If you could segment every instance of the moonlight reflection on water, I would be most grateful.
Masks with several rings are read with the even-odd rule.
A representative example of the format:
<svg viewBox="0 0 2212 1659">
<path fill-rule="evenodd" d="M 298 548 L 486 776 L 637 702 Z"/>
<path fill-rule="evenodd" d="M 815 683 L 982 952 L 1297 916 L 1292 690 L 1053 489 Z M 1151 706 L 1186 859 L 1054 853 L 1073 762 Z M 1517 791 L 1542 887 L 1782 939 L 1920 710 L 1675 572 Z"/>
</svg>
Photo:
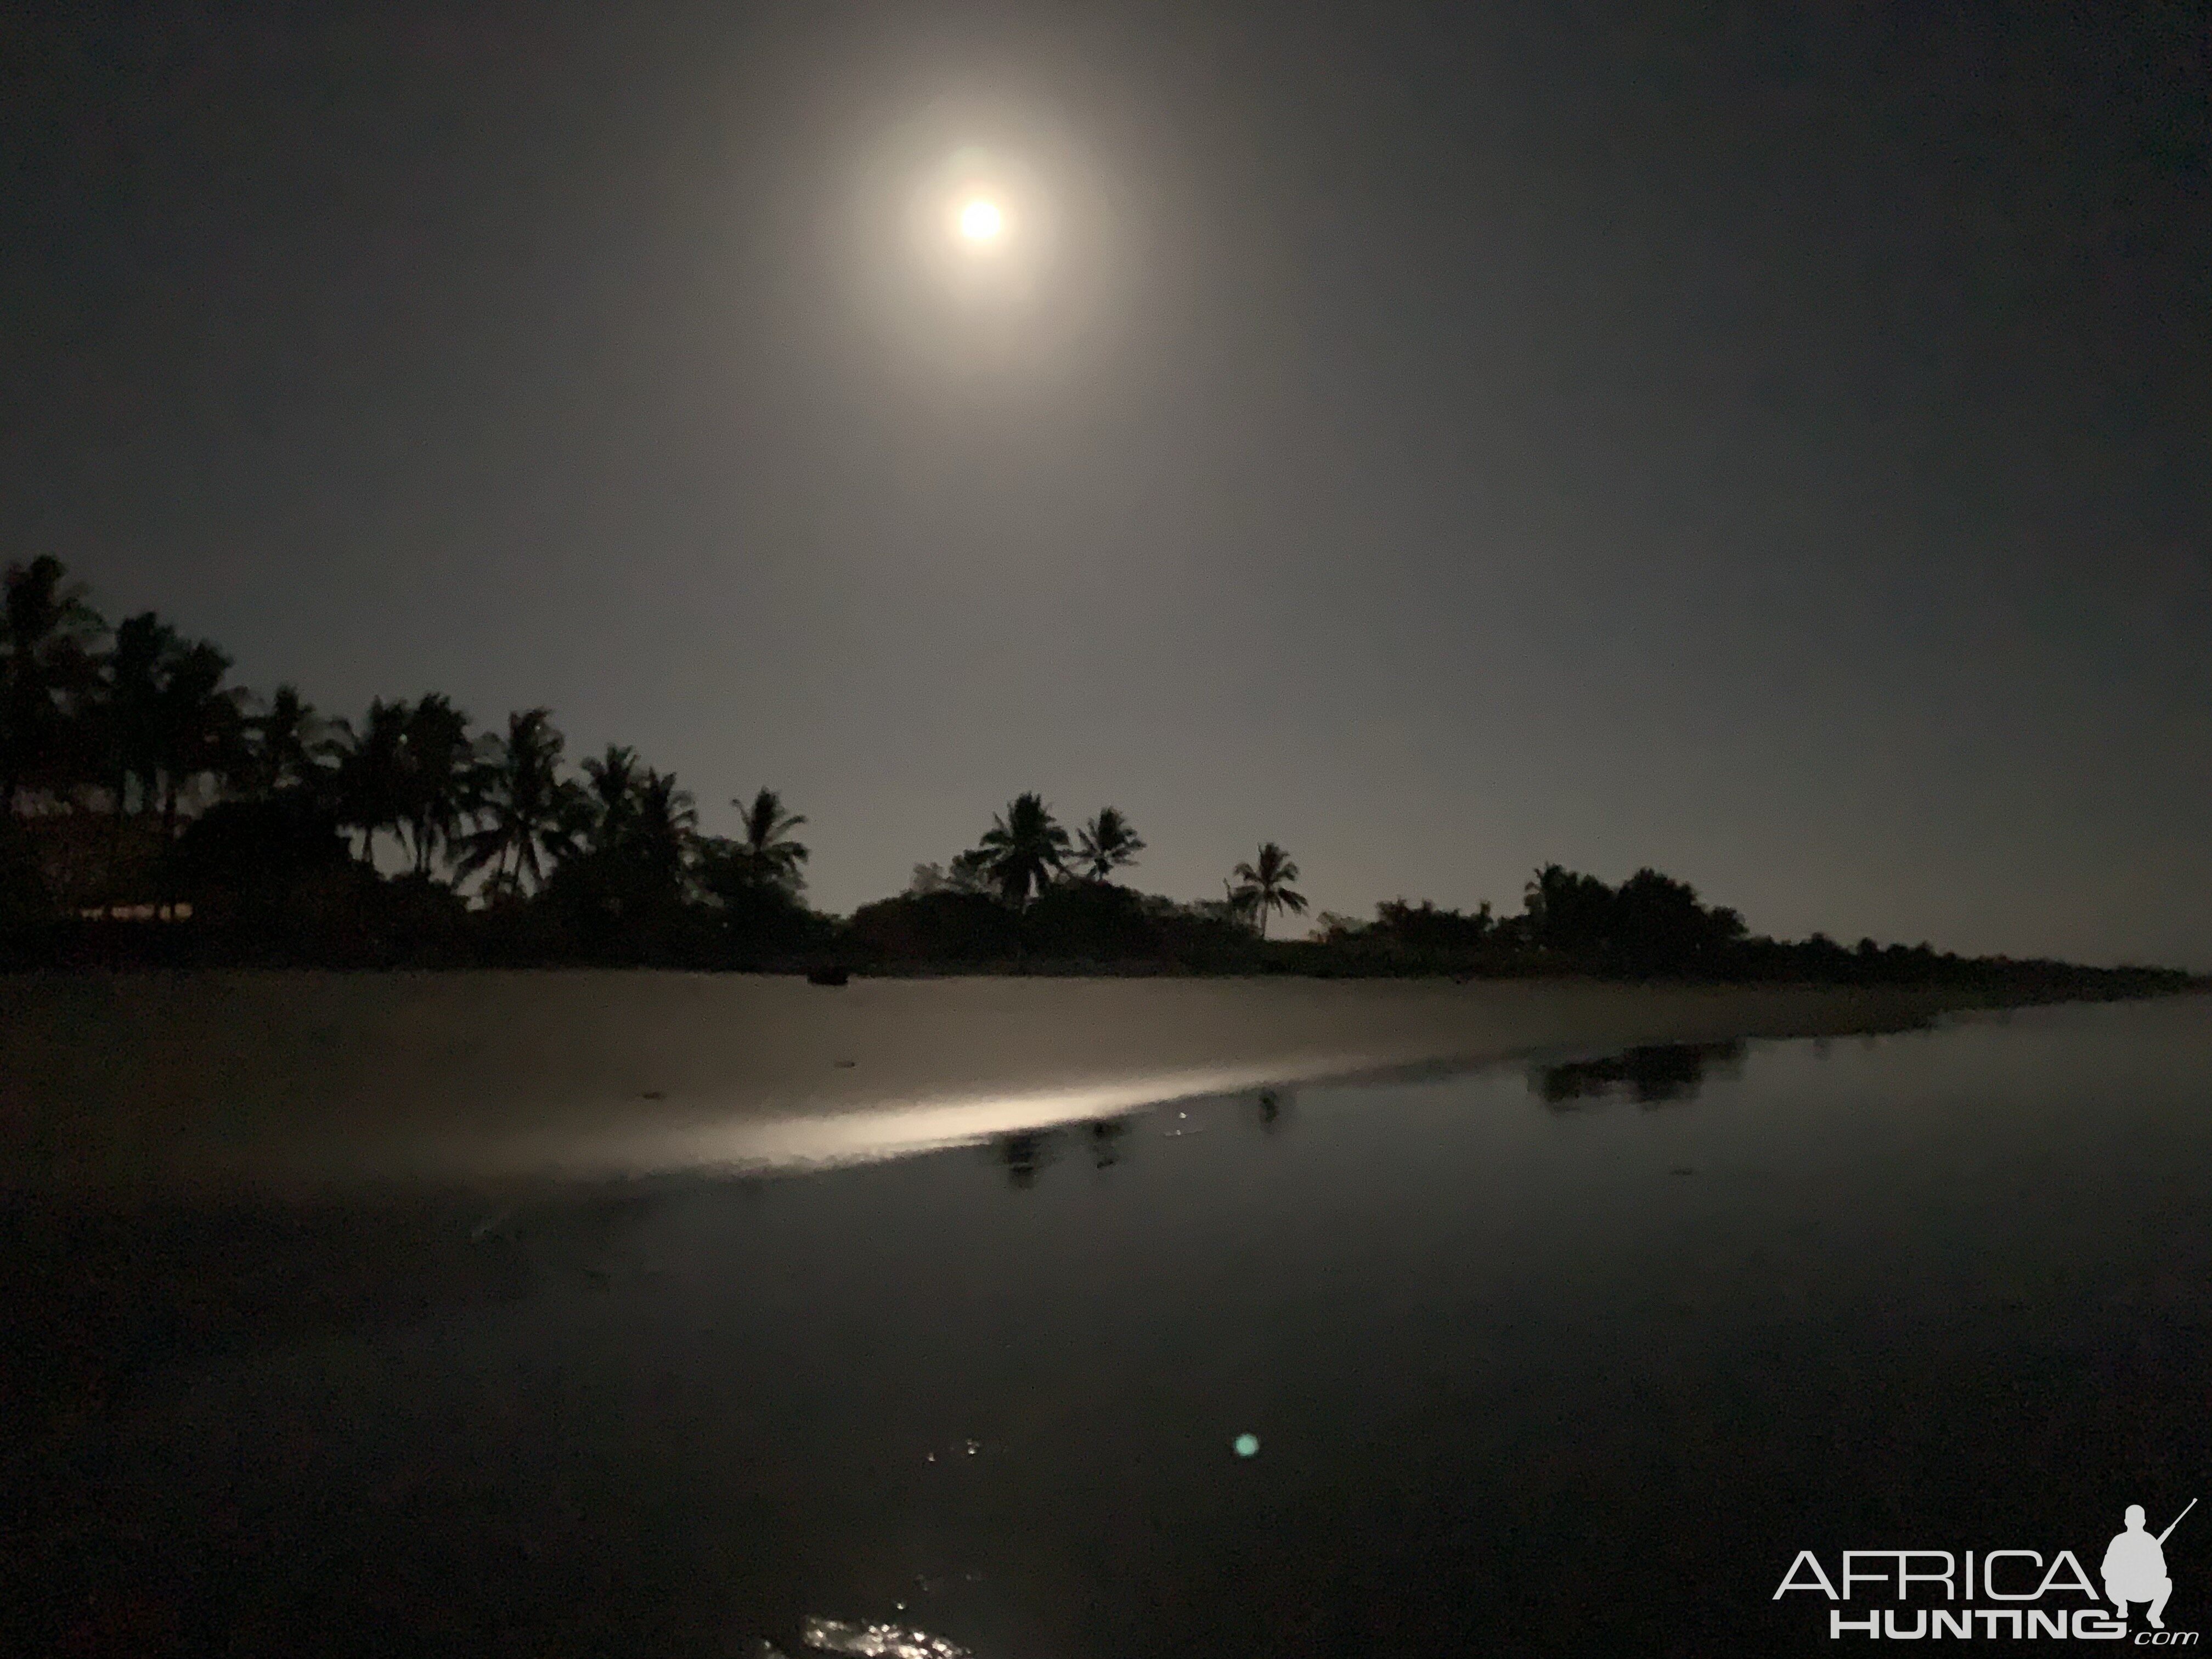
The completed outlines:
<svg viewBox="0 0 2212 1659">
<path fill-rule="evenodd" d="M 1812 1626 L 1771 1593 L 1796 1553 L 1996 1536 L 2093 1559 L 2125 1501 L 2178 1511 L 2212 1443 L 2198 1401 L 2212 1351 L 2210 1004 L 2194 1000 L 2037 1011 L 1819 1052 L 1808 1042 L 1562 1059 L 1553 1066 L 1401 1081 L 1244 1090 L 1130 1113 L 988 1127 L 991 1157 L 948 1151 L 769 1181 L 708 1174 L 325 1209 L 173 1208 L 104 1220 L 18 1209 L 7 1220 L 9 1395 L 43 1431 L 10 1477 L 21 1517 L 0 1588 L 62 1638 L 83 1608 L 138 1605 L 264 1652 L 306 1618 L 348 1651 L 434 1626 L 463 1644 L 565 1651 L 589 1630 L 659 1652 L 724 1653 L 733 1636 L 795 1653 L 815 1613 L 987 1652 L 1066 1655 L 1800 1650 Z M 2188 1528 L 2170 1540 L 2178 1625 L 2204 1574 Z"/>
</svg>

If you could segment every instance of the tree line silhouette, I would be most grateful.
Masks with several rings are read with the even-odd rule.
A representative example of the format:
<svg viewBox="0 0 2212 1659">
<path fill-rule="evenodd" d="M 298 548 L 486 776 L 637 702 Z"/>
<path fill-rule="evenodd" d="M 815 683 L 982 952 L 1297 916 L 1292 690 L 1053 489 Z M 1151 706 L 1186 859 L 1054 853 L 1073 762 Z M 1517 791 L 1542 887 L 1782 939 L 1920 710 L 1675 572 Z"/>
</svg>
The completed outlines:
<svg viewBox="0 0 2212 1659">
<path fill-rule="evenodd" d="M 806 904 L 802 817 L 767 787 L 738 800 L 738 834 L 703 834 L 692 793 L 623 745 L 568 765 L 565 740 L 544 707 L 515 712 L 486 732 L 442 694 L 372 702 L 358 720 L 322 714 L 289 684 L 261 697 L 230 683 L 231 658 L 147 611 L 108 625 L 58 560 L 43 557 L 7 568 L 0 651 L 0 960 L 15 966 L 136 963 L 380 965 L 660 964 L 696 968 L 1258 972 L 1323 975 L 1565 973 L 1865 983 L 1971 980 L 2014 991 L 2124 994 L 2187 983 L 2181 972 L 1941 956 L 1929 948 L 1753 938 L 1737 912 L 1705 903 L 1691 885 L 1644 868 L 1616 886 L 1553 864 L 1535 871 L 1512 915 L 1389 900 L 1368 921 L 1324 913 L 1308 939 L 1269 939 L 1270 919 L 1306 914 L 1297 863 L 1272 840 L 1231 871 L 1218 900 L 1179 902 L 1119 882 L 1147 847 L 1125 813 L 1109 805 L 1071 832 L 1034 792 L 1013 799 L 965 852 L 915 868 L 907 890 L 834 918 Z"/>
</svg>

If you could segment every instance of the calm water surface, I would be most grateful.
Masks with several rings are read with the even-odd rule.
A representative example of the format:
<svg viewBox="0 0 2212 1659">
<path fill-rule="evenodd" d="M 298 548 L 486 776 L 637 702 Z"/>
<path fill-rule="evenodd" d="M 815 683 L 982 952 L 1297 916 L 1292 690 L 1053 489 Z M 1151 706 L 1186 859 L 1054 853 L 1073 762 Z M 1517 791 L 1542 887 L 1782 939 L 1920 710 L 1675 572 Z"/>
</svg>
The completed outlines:
<svg viewBox="0 0 2212 1659">
<path fill-rule="evenodd" d="M 320 1212 L 170 1213 L 116 1224 L 14 1206 L 0 1249 L 11 1286 L 6 1382 L 15 1401 L 7 1571 L 47 1650 L 139 1652 L 802 1655 L 808 1617 L 913 1627 L 981 1658 L 1834 1651 L 1823 1599 L 1772 1596 L 1798 1550 L 1908 1548 L 2073 1550 L 2093 1574 L 2126 1504 L 2145 1504 L 2155 1530 L 2212 1480 L 2212 1001 L 2201 998 L 1970 1019 L 1905 1036 L 1689 1052 L 1171 1105 L 1112 1123 L 815 1176 L 475 1200 L 460 1194 Z M 2212 1627 L 2212 1504 L 2169 1540 L 2170 1628 Z"/>
</svg>

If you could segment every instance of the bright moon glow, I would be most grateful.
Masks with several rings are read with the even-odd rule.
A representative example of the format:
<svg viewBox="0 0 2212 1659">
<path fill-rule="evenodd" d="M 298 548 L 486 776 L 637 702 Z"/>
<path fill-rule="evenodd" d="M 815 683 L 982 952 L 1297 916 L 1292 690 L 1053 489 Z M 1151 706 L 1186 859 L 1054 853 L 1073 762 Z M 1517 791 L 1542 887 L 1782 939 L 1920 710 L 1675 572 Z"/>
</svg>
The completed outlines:
<svg viewBox="0 0 2212 1659">
<path fill-rule="evenodd" d="M 973 245 L 987 245 L 996 240 L 1003 233 L 1005 223 L 1003 212 L 996 204 L 986 198 L 978 198 L 969 201 L 961 208 L 957 219 L 958 230 L 963 240 Z"/>
</svg>

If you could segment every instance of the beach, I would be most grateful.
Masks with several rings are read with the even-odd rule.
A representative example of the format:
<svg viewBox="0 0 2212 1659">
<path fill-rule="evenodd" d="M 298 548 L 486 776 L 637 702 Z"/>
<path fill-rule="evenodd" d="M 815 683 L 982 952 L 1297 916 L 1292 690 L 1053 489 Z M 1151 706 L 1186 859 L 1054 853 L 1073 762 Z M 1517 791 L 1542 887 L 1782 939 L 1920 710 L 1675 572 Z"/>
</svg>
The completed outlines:
<svg viewBox="0 0 2212 1659">
<path fill-rule="evenodd" d="M 1494 981 L 1012 978 L 866 979 L 829 988 L 785 977 L 584 971 L 419 974 L 270 973 L 11 976 L 0 983 L 0 1178 L 11 1190 L 125 1194 L 547 1177 L 599 1179 L 706 1169 L 757 1170 L 850 1162 L 1125 1111 L 1152 1102 L 1419 1066 L 1475 1066 L 1654 1044 L 1825 1036 L 1901 1029 L 1976 1000 L 1957 991 L 1631 985 L 1567 980 Z"/>
</svg>

